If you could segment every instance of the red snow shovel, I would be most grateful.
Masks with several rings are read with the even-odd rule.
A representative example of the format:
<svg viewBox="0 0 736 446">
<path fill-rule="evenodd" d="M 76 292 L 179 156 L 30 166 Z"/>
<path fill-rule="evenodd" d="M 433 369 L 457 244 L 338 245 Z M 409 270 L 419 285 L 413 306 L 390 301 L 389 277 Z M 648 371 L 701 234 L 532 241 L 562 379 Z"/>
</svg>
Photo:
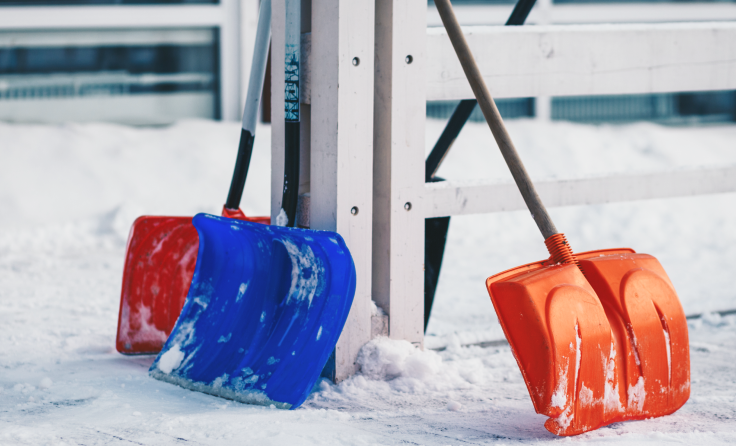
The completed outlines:
<svg viewBox="0 0 736 446">
<path fill-rule="evenodd" d="M 117 350 L 124 354 L 154 354 L 160 352 L 173 328 L 185 302 L 196 264 L 199 242 L 198 234 L 192 223 L 192 217 L 142 216 L 133 223 L 127 244 L 116 345 Z M 270 217 L 246 217 L 239 207 L 252 153 L 258 112 L 270 40 L 270 8 L 262 8 L 259 18 L 256 40 L 236 164 L 227 200 L 222 212 L 223 216 L 257 223 L 270 224 Z"/>
<path fill-rule="evenodd" d="M 648 418 L 673 413 L 687 401 L 690 391 L 689 343 L 685 315 L 671 281 L 656 258 L 626 248 L 593 251 L 574 255 L 563 234 L 557 231 L 535 190 L 505 128 L 455 17 L 449 0 L 434 0 L 440 15 L 477 100 L 518 187 L 540 230 L 551 255 L 550 259 L 521 266 L 490 277 L 486 284 L 500 322 L 520 368 L 536 411 L 550 417 L 544 425 L 552 433 L 564 436 L 580 434 L 614 422 Z"/>
</svg>

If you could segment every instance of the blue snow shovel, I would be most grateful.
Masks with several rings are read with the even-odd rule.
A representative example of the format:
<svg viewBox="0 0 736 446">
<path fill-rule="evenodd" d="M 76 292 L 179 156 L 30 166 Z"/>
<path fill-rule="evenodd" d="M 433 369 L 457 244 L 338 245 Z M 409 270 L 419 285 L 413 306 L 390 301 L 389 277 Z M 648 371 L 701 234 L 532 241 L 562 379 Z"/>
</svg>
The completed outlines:
<svg viewBox="0 0 736 446">
<path fill-rule="evenodd" d="M 246 403 L 268 405 L 286 409 L 298 407 L 305 401 L 334 349 L 346 320 L 355 294 L 356 274 L 353 260 L 342 237 L 334 232 L 265 225 L 199 213 L 192 219 L 199 236 L 198 256 L 191 285 L 182 311 L 163 349 L 150 368 L 150 376 L 190 389 Z M 298 151 L 286 147 L 284 204 L 293 199 L 298 190 L 290 185 L 298 185 Z M 298 4 L 300 0 L 287 0 L 287 10 Z M 295 219 L 289 214 L 286 224 L 293 226 Z"/>
<path fill-rule="evenodd" d="M 199 234 L 199 251 L 191 287 L 181 314 L 163 349 L 149 370 L 152 377 L 187 388 L 247 403 L 268 405 L 272 404 L 280 408 L 296 408 L 306 399 L 335 346 L 348 315 L 355 291 L 356 275 L 352 259 L 343 239 L 337 233 L 265 225 L 198 213 L 192 221 Z"/>
</svg>

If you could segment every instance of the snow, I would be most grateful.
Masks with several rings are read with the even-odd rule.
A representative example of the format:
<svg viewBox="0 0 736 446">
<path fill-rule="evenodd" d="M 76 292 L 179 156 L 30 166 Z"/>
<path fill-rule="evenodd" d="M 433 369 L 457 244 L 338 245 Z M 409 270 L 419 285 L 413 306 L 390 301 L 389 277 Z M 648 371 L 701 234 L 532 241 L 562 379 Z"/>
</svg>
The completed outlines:
<svg viewBox="0 0 736 446">
<path fill-rule="evenodd" d="M 559 441 L 640 444 L 677 443 L 731 444 L 736 428 L 736 392 L 732 369 L 736 359 L 736 316 L 720 316 L 712 311 L 736 308 L 732 266 L 736 261 L 736 194 L 550 209 L 552 216 L 577 251 L 626 245 L 658 257 L 674 283 L 687 314 L 706 313 L 702 318 L 689 321 L 692 375 L 691 399 L 673 416 L 612 425 L 568 440 L 557 438 L 543 428 L 546 417 L 535 414 L 516 362 L 507 345 L 484 348 L 460 345 L 503 338 L 483 283 L 488 275 L 546 256 L 545 247 L 526 211 L 453 218 L 426 346 L 447 348 L 442 351 L 420 350 L 406 342 L 377 338 L 360 351 L 362 372 L 338 385 L 322 380 L 302 408 L 290 411 L 238 403 L 151 379 L 147 372 L 154 358 L 121 356 L 114 348 L 125 243 L 132 220 L 141 214 L 180 215 L 220 211 L 228 188 L 240 130 L 239 124 L 185 120 L 167 128 L 131 128 L 107 124 L 13 125 L 0 123 L 0 419 L 0 444 L 260 444 L 539 444 Z M 516 120 L 508 128 L 533 178 L 573 178 L 613 173 L 648 172 L 696 166 L 719 166 L 736 164 L 736 126 L 664 127 L 648 124 L 596 126 Z M 484 124 L 468 124 L 438 174 L 447 179 L 510 179 Z M 242 206 L 247 215 L 268 215 L 270 203 L 270 128 L 260 126 Z M 442 122 L 428 121 L 427 146 L 431 147 L 442 129 Z M 162 367 L 181 365 L 186 359 L 173 356 Z"/>
</svg>

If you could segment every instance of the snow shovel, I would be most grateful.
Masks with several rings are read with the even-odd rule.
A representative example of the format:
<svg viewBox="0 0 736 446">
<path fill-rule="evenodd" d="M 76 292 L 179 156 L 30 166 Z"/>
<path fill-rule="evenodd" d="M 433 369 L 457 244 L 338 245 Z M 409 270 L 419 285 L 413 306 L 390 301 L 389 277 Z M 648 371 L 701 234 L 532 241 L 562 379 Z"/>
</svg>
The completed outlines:
<svg viewBox="0 0 736 446">
<path fill-rule="evenodd" d="M 626 248 L 592 251 L 574 255 L 564 235 L 557 231 L 535 190 L 503 124 L 502 120 L 482 78 L 448 0 L 435 0 L 440 15 L 477 100 L 527 205 L 545 240 L 551 259 L 520 266 L 488 278 L 486 284 L 500 322 L 522 373 L 536 411 L 549 417 L 544 426 L 552 433 L 563 436 L 580 434 L 614 422 L 648 418 L 673 413 L 687 401 L 690 391 L 689 345 L 685 315 L 671 281 L 655 257 Z"/>
<path fill-rule="evenodd" d="M 298 407 L 306 399 L 334 349 L 348 315 L 355 292 L 356 274 L 352 258 L 342 238 L 334 232 L 264 225 L 203 214 L 194 217 L 193 223 L 199 233 L 199 253 L 192 283 L 182 312 L 166 344 L 150 369 L 152 377 L 190 389 L 246 403 L 268 405 L 286 409 Z"/>
<path fill-rule="evenodd" d="M 142 216 L 133 223 L 127 243 L 116 344 L 117 351 L 124 354 L 153 354 L 159 352 L 170 333 L 182 309 L 192 278 L 197 257 L 198 241 L 197 231 L 192 224 L 192 217 Z M 237 159 L 227 200 L 222 212 L 225 217 L 266 224 L 270 223 L 270 217 L 246 217 L 239 208 L 253 147 L 258 112 L 270 40 L 271 1 L 265 0 L 261 5 L 250 80 L 245 106 Z"/>
<path fill-rule="evenodd" d="M 296 211 L 288 203 L 294 203 L 298 194 L 299 151 L 298 136 L 291 138 L 298 129 L 298 45 L 289 47 L 290 37 L 298 36 L 300 0 L 287 0 L 287 57 L 286 76 L 291 82 L 285 86 L 297 103 L 290 108 L 286 127 L 285 170 L 281 212 L 277 220 L 290 227 L 268 226 L 200 214 L 192 221 L 199 232 L 199 256 L 185 305 L 168 341 L 150 369 L 151 376 L 190 389 L 246 403 L 269 405 L 286 409 L 299 407 L 308 396 L 334 349 L 347 318 L 355 294 L 356 274 L 353 260 L 345 243 L 338 233 L 294 228 Z"/>
</svg>

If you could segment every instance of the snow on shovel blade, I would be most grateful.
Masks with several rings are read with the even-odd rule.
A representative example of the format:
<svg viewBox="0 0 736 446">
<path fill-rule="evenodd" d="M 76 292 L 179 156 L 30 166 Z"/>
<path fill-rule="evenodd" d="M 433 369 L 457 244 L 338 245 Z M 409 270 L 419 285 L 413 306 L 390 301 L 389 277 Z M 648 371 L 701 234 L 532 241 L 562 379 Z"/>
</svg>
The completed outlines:
<svg viewBox="0 0 736 446">
<path fill-rule="evenodd" d="M 127 243 L 121 295 L 116 347 L 120 353 L 131 355 L 138 354 L 155 354 L 160 352 L 176 321 L 184 304 L 194 271 L 197 257 L 198 243 L 197 231 L 192 224 L 192 217 L 152 216 L 141 216 L 133 223 Z M 271 220 L 267 217 L 247 217 L 240 211 L 225 210 L 228 217 L 266 224 Z"/>
<path fill-rule="evenodd" d="M 487 287 L 505 334 L 521 370 L 536 411 L 550 417 L 544 425 L 552 433 L 565 436 L 583 433 L 614 422 L 667 415 L 679 409 L 690 396 L 689 344 L 686 319 L 677 295 L 666 273 L 655 257 L 628 249 L 590 251 L 576 255 L 581 266 L 544 261 L 526 265 L 489 277 Z"/>
<path fill-rule="evenodd" d="M 355 270 L 352 258 L 342 238 L 337 233 L 269 226 L 199 214 L 192 221 L 199 234 L 199 251 L 193 279 L 181 314 L 163 349 L 150 368 L 150 376 L 190 389 L 247 403 L 268 405 L 273 404 L 280 408 L 296 408 L 306 399 L 335 346 L 348 315 L 355 292 Z"/>
</svg>

